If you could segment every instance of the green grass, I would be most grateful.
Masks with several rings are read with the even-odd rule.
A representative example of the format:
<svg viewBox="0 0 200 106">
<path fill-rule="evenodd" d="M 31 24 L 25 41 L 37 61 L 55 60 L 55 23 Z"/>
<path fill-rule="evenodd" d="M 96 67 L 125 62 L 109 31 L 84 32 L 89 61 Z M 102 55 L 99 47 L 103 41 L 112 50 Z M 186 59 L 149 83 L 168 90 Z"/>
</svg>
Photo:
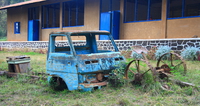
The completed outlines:
<svg viewBox="0 0 200 106">
<path fill-rule="evenodd" d="M 146 77 L 145 81 L 146 81 L 143 85 L 139 86 L 134 86 L 130 84 L 126 84 L 122 87 L 118 88 L 113 88 L 109 85 L 99 90 L 96 90 L 93 92 L 67 91 L 68 90 L 60 91 L 55 91 L 48 87 L 47 81 L 39 80 L 35 81 L 29 78 L 21 76 L 17 78 L 8 78 L 4 76 L 0 76 L 0 106 L 13 106 L 11 105 L 20 106 L 24 105 L 31 106 L 142 106 L 170 106 L 168 105 L 177 106 L 187 105 L 194 106 L 198 106 L 200 103 L 200 89 L 193 87 L 188 87 L 182 88 L 177 85 L 170 82 L 166 83 L 171 87 L 172 91 L 163 91 L 160 87 L 160 83 L 156 83 L 151 81 L 152 74 L 149 72 L 144 76 Z M 0 51 L 0 66 L 1 70 L 8 70 L 7 67 L 6 57 L 13 56 L 26 55 L 31 57 L 31 66 L 35 72 L 45 72 L 45 68 L 46 56 L 45 54 L 39 54 L 32 52 L 27 53 L 19 52 L 10 52 Z M 180 79 L 200 86 L 200 71 L 199 67 L 200 61 L 187 61 L 188 71 L 186 76 L 179 76 Z M 156 62 L 154 61 L 150 62 L 155 66 Z"/>
<path fill-rule="evenodd" d="M 31 63 L 30 61 L 31 67 L 33 72 L 46 72 L 46 56 L 45 54 L 41 54 L 33 52 L 28 52 L 12 51 L 0 51 L 0 69 L 3 70 L 8 70 L 8 65 L 6 59 L 6 57 L 16 56 L 25 55 L 30 57 L 31 59 Z"/>
<path fill-rule="evenodd" d="M 0 41 L 7 41 L 7 37 L 0 37 Z"/>
<path fill-rule="evenodd" d="M 5 77 L 0 77 L 1 84 L 0 85 L 1 88 L 0 93 L 0 104 L 1 106 L 14 105 L 31 105 L 35 106 L 42 105 L 54 106 L 61 105 L 66 106 L 64 105 L 87 106 L 107 106 L 123 104 L 128 106 L 139 105 L 137 106 L 144 105 L 153 105 L 157 106 L 168 105 L 178 105 L 176 106 L 183 105 L 198 105 L 200 102 L 200 98 L 199 91 L 198 91 L 194 88 L 189 87 L 181 89 L 180 88 L 175 92 L 169 92 L 158 90 L 160 91 L 156 91 L 156 89 L 152 89 L 148 91 L 144 92 L 140 87 L 128 86 L 115 89 L 108 87 L 106 87 L 100 90 L 97 90 L 93 92 L 82 92 L 76 91 L 70 92 L 66 90 L 65 91 L 57 92 L 52 90 L 48 87 L 46 83 L 42 84 L 39 82 L 31 83 L 30 81 L 24 80 L 20 78 L 16 79 L 9 79 Z M 157 85 L 153 85 L 151 86 L 155 86 Z"/>
</svg>

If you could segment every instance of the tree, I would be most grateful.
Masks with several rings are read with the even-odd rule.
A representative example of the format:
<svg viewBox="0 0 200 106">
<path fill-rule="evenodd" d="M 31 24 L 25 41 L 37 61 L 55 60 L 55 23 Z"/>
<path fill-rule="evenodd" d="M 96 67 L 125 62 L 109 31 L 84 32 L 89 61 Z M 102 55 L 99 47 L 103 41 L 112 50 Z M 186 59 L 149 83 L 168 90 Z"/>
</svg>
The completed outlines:
<svg viewBox="0 0 200 106">
<path fill-rule="evenodd" d="M 0 10 L 0 37 L 5 37 L 7 34 L 7 24 L 6 26 L 7 22 L 7 10 Z M 30 1 L 28 0 L 0 0 L 0 7 L 2 7 L 8 5 L 17 3 L 26 1 Z"/>
</svg>

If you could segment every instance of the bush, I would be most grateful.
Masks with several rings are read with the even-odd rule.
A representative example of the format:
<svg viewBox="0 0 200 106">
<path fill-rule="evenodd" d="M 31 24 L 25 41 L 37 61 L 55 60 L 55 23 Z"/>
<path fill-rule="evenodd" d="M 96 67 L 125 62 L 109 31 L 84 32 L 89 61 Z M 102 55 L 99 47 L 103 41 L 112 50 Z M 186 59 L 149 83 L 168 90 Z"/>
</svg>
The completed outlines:
<svg viewBox="0 0 200 106">
<path fill-rule="evenodd" d="M 162 55 L 166 53 L 170 53 L 171 49 L 171 47 L 167 46 L 159 46 L 157 49 L 157 50 L 155 54 L 156 59 L 159 59 Z M 167 59 L 169 56 L 170 55 L 165 55 L 167 56 L 163 57 L 163 59 Z"/>
<path fill-rule="evenodd" d="M 150 60 L 155 60 L 155 54 L 157 50 L 157 47 L 155 46 L 153 47 L 149 50 L 147 54 L 147 58 Z"/>
<path fill-rule="evenodd" d="M 109 78 L 109 82 L 112 88 L 113 87 L 121 87 L 125 85 L 126 80 L 124 76 L 125 73 L 124 72 L 125 69 L 121 67 L 118 69 L 112 70 L 112 72 L 110 74 Z"/>
<path fill-rule="evenodd" d="M 200 51 L 200 49 L 195 47 L 187 47 L 182 53 L 181 51 L 181 55 L 184 59 L 189 60 L 196 60 L 197 58 L 197 52 Z"/>
<path fill-rule="evenodd" d="M 135 53 L 137 52 L 132 51 L 131 56 L 132 58 L 137 59 L 143 59 L 143 55 L 141 54 Z"/>
</svg>

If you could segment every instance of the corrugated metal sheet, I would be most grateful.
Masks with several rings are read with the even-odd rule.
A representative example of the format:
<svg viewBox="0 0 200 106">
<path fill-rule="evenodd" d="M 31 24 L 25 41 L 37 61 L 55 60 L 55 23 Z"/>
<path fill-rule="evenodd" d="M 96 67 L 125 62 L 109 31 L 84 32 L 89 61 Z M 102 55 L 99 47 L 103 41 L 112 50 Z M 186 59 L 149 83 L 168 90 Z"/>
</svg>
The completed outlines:
<svg viewBox="0 0 200 106">
<path fill-rule="evenodd" d="M 47 0 L 29 0 L 31 1 L 22 2 L 10 5 L 2 7 L 0 7 L 0 10 L 6 9 L 10 8 L 15 7 L 26 5 L 34 3 L 46 1 Z"/>
</svg>

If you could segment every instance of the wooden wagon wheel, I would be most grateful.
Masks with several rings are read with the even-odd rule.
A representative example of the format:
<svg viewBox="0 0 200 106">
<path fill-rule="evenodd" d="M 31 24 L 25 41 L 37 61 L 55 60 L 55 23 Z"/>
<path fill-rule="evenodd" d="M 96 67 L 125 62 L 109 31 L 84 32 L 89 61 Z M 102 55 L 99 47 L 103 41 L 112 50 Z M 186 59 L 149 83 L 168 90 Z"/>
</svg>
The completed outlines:
<svg viewBox="0 0 200 106">
<path fill-rule="evenodd" d="M 149 71 L 151 70 L 148 66 L 145 60 L 141 59 L 135 59 L 137 60 L 133 60 L 130 62 L 129 63 L 126 68 L 125 71 L 125 78 L 128 79 L 133 80 L 131 81 L 134 85 L 136 84 L 141 85 L 141 81 L 143 80 L 144 73 L 145 74 Z"/>
<path fill-rule="evenodd" d="M 166 53 L 164 54 L 158 59 L 157 66 L 158 67 L 165 69 L 166 72 L 172 74 L 170 73 L 174 74 L 172 73 L 178 73 L 182 75 L 185 75 L 187 70 L 186 64 L 184 60 L 181 56 L 176 53 Z"/>
</svg>

